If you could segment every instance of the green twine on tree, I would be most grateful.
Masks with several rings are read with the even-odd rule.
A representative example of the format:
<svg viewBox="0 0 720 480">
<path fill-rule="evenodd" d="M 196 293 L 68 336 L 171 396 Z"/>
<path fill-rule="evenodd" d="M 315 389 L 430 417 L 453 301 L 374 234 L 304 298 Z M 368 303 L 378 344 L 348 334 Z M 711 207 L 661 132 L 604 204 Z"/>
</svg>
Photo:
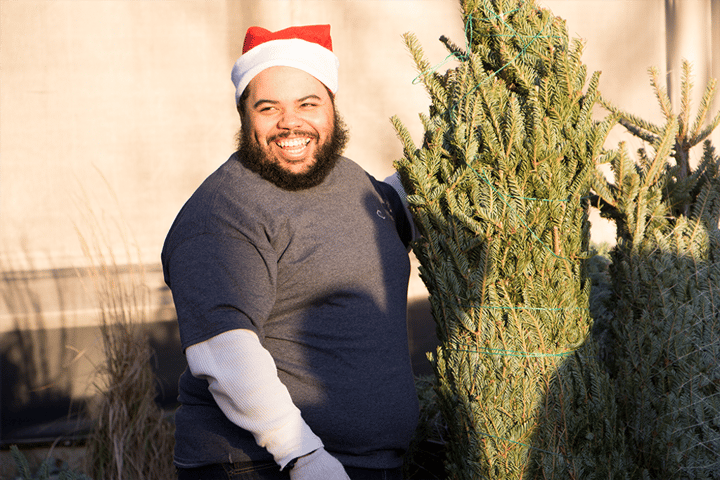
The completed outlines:
<svg viewBox="0 0 720 480">
<path fill-rule="evenodd" d="M 523 35 L 518 33 L 505 21 L 504 17 L 515 12 L 520 10 L 520 7 L 506 12 L 492 16 L 478 19 L 480 21 L 489 21 L 495 18 L 500 19 L 503 24 L 514 33 L 511 35 L 489 35 L 493 37 L 506 37 L 511 36 L 521 38 L 529 38 L 530 40 L 515 57 L 489 76 L 488 79 L 496 75 L 525 53 L 532 43 L 539 38 L 560 38 L 553 35 L 540 35 L 547 25 L 544 25 L 538 33 L 532 36 Z M 419 74 L 413 79 L 412 84 L 420 83 L 421 79 L 428 74 L 436 71 L 454 57 L 461 61 L 468 59 L 464 58 L 455 52 L 452 52 L 440 63 Z M 466 43 L 465 51 L 470 53 L 471 49 L 473 32 L 471 26 L 474 16 L 468 13 L 464 28 Z M 480 86 L 478 84 L 465 95 L 467 96 Z M 467 52 L 464 56 L 468 56 Z"/>
<path fill-rule="evenodd" d="M 519 446 L 526 447 L 533 450 L 552 455 L 556 456 L 561 457 L 567 460 L 571 460 L 573 458 L 558 452 L 553 452 L 531 445 L 505 438 L 492 435 L 488 433 L 484 432 L 477 432 L 478 434 L 486 436 L 497 440 L 509 442 L 515 444 Z"/>
<path fill-rule="evenodd" d="M 505 200 L 505 196 L 495 188 L 485 174 L 477 171 L 470 165 L 466 163 L 469 168 L 484 180 L 503 202 L 507 207 L 511 209 L 519 220 L 531 234 L 533 238 L 541 244 L 550 254 L 559 259 L 567 261 L 568 263 L 572 263 L 571 260 L 556 253 L 538 236 L 522 217 L 515 212 L 515 208 L 508 202 Z"/>
<path fill-rule="evenodd" d="M 516 351 L 500 349 L 486 349 L 464 348 L 458 348 L 452 347 L 453 351 L 468 353 L 474 353 L 490 355 L 514 357 L 535 358 L 558 357 L 565 357 L 574 354 L 577 350 L 571 350 L 555 353 L 533 352 Z"/>
<path fill-rule="evenodd" d="M 452 350 L 460 352 L 475 353 L 506 356 L 539 358 L 542 357 L 559 357 L 572 355 L 577 349 L 568 350 L 557 353 L 528 352 L 500 349 L 481 349 L 469 348 L 473 345 L 465 344 L 466 348 L 452 348 Z M 575 307 L 577 308 L 556 307 L 550 308 L 546 307 L 510 306 L 480 305 L 456 303 L 457 306 L 464 307 L 484 309 L 513 310 L 544 311 L 575 311 L 580 310 L 589 312 L 589 308 Z"/>
<path fill-rule="evenodd" d="M 504 306 L 484 305 L 480 305 L 469 303 L 459 303 L 451 302 L 460 307 L 466 307 L 473 308 L 490 309 L 513 310 L 545 311 L 563 311 L 570 310 L 575 311 L 580 310 L 585 311 L 589 311 L 589 308 L 575 307 L 576 308 L 558 307 L 541 307 L 519 306 Z"/>
<path fill-rule="evenodd" d="M 581 308 L 575 308 L 571 309 L 558 307 L 553 308 L 539 307 L 532 307 L 522 306 L 518 307 L 500 306 L 478 305 L 464 305 L 471 308 L 494 309 L 517 310 L 543 311 L 554 311 L 573 310 L 577 310 Z"/>
</svg>

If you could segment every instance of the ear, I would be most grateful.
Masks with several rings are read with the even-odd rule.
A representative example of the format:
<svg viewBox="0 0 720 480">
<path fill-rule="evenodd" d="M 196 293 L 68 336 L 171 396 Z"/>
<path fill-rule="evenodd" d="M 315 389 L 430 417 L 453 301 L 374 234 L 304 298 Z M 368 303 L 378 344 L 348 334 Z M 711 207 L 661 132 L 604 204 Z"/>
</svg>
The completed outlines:
<svg viewBox="0 0 720 480">
<path fill-rule="evenodd" d="M 239 114 L 242 122 L 245 113 L 245 106 L 247 102 L 249 95 L 249 90 L 247 86 L 238 99 L 236 104 L 236 108 Z"/>
</svg>

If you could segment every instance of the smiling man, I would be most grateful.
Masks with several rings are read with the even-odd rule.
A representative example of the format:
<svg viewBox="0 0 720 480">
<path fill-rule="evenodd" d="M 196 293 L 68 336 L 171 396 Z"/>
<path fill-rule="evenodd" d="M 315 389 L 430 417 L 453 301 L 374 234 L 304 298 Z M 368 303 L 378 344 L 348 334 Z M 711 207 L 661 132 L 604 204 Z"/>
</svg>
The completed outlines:
<svg viewBox="0 0 720 480">
<path fill-rule="evenodd" d="M 314 77 L 306 72 L 293 67 L 274 66 L 262 71 L 253 78 L 239 100 L 238 107 L 242 120 L 242 128 L 239 135 L 238 150 L 244 153 L 244 165 L 264 178 L 287 190 L 305 189 L 321 183 L 336 163 L 347 141 L 346 127 L 336 110 L 332 92 Z"/>
<path fill-rule="evenodd" d="M 181 407 L 177 410 L 175 460 L 179 479 L 264 479 L 321 480 L 401 479 L 402 459 L 417 422 L 418 408 L 407 343 L 406 311 L 411 223 L 398 192 L 403 193 L 395 176 L 380 183 L 355 163 L 341 155 L 347 141 L 347 130 L 335 108 L 339 63 L 332 51 L 329 25 L 288 28 L 275 33 L 254 26 L 248 30 L 242 54 L 231 71 L 241 123 L 237 151 L 198 188 L 179 213 L 167 237 L 162 254 L 165 279 L 174 296 L 182 345 L 189 365 L 179 382 Z"/>
</svg>

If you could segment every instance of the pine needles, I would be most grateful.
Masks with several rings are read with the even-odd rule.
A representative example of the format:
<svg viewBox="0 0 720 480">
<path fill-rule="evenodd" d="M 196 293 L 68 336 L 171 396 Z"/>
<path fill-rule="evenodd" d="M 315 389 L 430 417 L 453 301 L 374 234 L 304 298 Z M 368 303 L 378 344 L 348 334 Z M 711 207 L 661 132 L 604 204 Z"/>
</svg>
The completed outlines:
<svg viewBox="0 0 720 480">
<path fill-rule="evenodd" d="M 707 141 L 696 169 L 691 168 L 690 150 L 704 140 L 720 122 L 720 113 L 708 122 L 707 115 L 716 84 L 713 80 L 707 87 L 694 122 L 690 127 L 691 107 L 689 99 L 692 88 L 689 63 L 685 62 L 683 69 L 681 112 L 675 115 L 655 69 L 650 69 L 651 82 L 666 121 L 665 125 L 652 125 L 604 102 L 620 119 L 630 132 L 647 142 L 647 147 L 638 151 L 638 162 L 633 161 L 622 144 L 610 162 L 615 178 L 613 184 L 598 174 L 594 185 L 602 212 L 618 225 L 617 247 L 611 252 L 610 278 L 613 290 L 608 302 L 611 318 L 610 368 L 616 383 L 619 419 L 627 428 L 627 442 L 638 466 L 638 477 L 673 479 L 720 479 L 720 300 L 720 159 Z"/>
<path fill-rule="evenodd" d="M 581 459 L 589 444 L 603 450 L 596 429 L 606 429 L 595 421 L 605 415 L 604 399 L 611 396 L 609 379 L 597 365 L 594 345 L 586 345 L 591 324 L 588 307 L 589 283 L 585 270 L 589 242 L 587 214 L 590 175 L 612 121 L 594 122 L 591 114 L 598 97 L 599 74 L 588 75 L 581 61 L 582 43 L 569 41 L 562 20 L 526 1 L 464 1 L 463 6 L 467 48 L 463 49 L 443 37 L 442 41 L 460 65 L 442 75 L 430 70 L 414 35 L 404 37 L 431 99 L 429 114 L 420 116 L 426 131 L 422 146 L 417 148 L 399 119 L 392 120 L 404 148 L 404 159 L 395 162 L 406 189 L 411 210 L 422 236 L 414 247 L 428 291 L 441 345 L 432 360 L 437 379 L 436 390 L 448 431 L 447 478 L 528 478 L 553 472 L 543 470 L 547 464 L 572 477 L 588 469 Z M 585 422 L 579 442 L 571 422 Z"/>
<path fill-rule="evenodd" d="M 443 75 L 431 70 L 414 35 L 405 37 L 431 101 L 429 113 L 420 116 L 426 133 L 419 148 L 397 117 L 392 121 L 404 147 L 404 159 L 396 161 L 421 238 L 413 245 L 427 287 L 441 345 L 431 359 L 435 372 L 434 390 L 443 416 L 447 479 L 720 479 L 720 159 L 707 141 L 695 168 L 689 150 L 703 142 L 720 122 L 720 113 L 709 117 L 716 82 L 709 82 L 695 116 L 690 111 L 691 78 L 689 64 L 684 65 L 679 114 L 675 113 L 655 69 L 650 69 L 651 80 L 665 123 L 657 125 L 625 112 L 599 97 L 599 74 L 588 75 L 581 62 L 582 44 L 568 40 L 562 21 L 528 1 L 470 0 L 463 1 L 467 48 L 440 39 L 460 64 Z M 595 337 L 591 335 L 587 200 L 591 198 L 617 226 L 617 243 L 607 258 L 607 271 L 595 273 Z M 612 152 L 603 148 L 608 131 L 617 121 L 646 143 L 634 159 L 622 144 Z M 604 120 L 592 120 L 593 106 L 601 102 L 611 113 Z M 595 167 L 609 161 L 615 181 L 609 182 Z"/>
</svg>

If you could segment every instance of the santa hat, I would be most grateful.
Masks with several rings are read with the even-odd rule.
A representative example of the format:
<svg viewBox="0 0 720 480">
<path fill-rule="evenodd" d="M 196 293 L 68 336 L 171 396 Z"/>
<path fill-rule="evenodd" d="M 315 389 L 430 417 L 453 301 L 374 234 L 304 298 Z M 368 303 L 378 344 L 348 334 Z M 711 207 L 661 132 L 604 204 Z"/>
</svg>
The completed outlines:
<svg viewBox="0 0 720 480">
<path fill-rule="evenodd" d="M 236 89 L 235 98 L 237 103 L 244 90 L 252 79 L 263 70 L 273 66 L 289 66 L 305 71 L 319 80 L 332 92 L 336 93 L 338 89 L 338 76 L 339 60 L 332 51 L 332 41 L 330 35 L 330 25 L 294 26 L 273 33 L 261 27 L 250 27 L 246 34 L 242 55 L 236 62 L 232 70 L 231 77 Z"/>
</svg>

